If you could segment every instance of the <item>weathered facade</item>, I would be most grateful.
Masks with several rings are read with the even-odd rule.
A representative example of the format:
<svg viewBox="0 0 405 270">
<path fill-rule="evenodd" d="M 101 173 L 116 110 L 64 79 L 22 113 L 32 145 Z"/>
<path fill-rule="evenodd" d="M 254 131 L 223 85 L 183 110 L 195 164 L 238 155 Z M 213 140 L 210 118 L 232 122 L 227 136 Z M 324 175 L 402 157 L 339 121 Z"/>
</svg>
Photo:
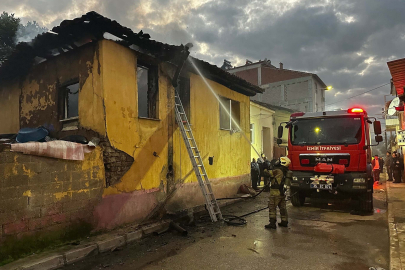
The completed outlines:
<svg viewBox="0 0 405 270">
<path fill-rule="evenodd" d="M 86 211 L 88 223 L 97 229 L 109 229 L 131 222 L 142 222 L 154 216 L 168 212 L 173 213 L 200 205 L 204 202 L 183 141 L 175 121 L 173 75 L 178 67 L 172 63 L 176 61 L 176 47 L 141 38 L 138 45 L 104 39 L 102 34 L 106 29 L 93 30 L 105 26 L 110 31 L 118 29 L 114 34 L 124 39 L 136 34 L 93 12 L 75 20 L 62 22 L 61 26 L 52 29 L 66 43 L 66 38 L 62 33 L 81 33 L 80 27 L 90 26 L 94 37 L 88 42 L 79 46 L 70 44 L 69 50 L 60 49 L 58 55 L 53 55 L 42 62 L 27 66 L 19 72 L 13 71 L 13 62 L 25 48 L 20 48 L 0 70 L 0 98 L 0 129 L 0 134 L 15 133 L 21 128 L 43 126 L 49 130 L 52 137 L 59 139 L 71 134 L 100 138 L 100 144 L 93 153 L 87 154 L 84 162 L 74 162 L 37 157 L 27 157 L 29 161 L 17 161 L 27 156 L 7 152 L 0 155 L 0 175 L 5 179 L 0 186 L 1 191 L 10 188 L 3 185 L 9 178 L 22 179 L 10 184 L 15 192 L 12 199 L 21 202 L 18 210 L 23 214 L 10 218 L 6 215 L 7 209 L 0 208 L 2 232 L 1 237 L 23 233 L 31 222 L 25 214 L 34 205 L 27 203 L 27 197 L 40 198 L 44 193 L 37 193 L 41 185 L 52 185 L 46 192 L 47 203 L 38 204 L 32 218 L 44 219 L 42 208 L 47 209 L 48 205 L 62 205 L 62 215 L 71 203 L 77 205 L 76 211 Z M 241 184 L 249 182 L 250 164 L 250 146 L 241 133 L 249 134 L 249 97 L 262 91 L 258 88 L 203 61 L 193 59 L 207 77 L 210 85 L 223 101 L 227 102 L 237 117 L 241 130 L 237 132 L 221 109 L 218 101 L 195 71 L 187 63 L 181 75 L 179 90 L 184 97 L 194 135 L 204 161 L 208 165 L 208 157 L 214 157 L 214 164 L 206 166 L 216 197 L 233 196 Z M 53 162 L 58 165 L 49 177 L 45 177 L 47 164 Z M 53 48 L 39 50 L 41 42 L 37 37 L 36 50 L 42 57 Z M 50 218 L 48 223 L 34 231 L 43 230 L 57 223 Z M 68 210 L 69 223 L 80 220 Z M 23 221 L 24 225 L 14 230 L 4 229 Z M 162 49 L 155 51 L 148 52 L 146 48 L 154 48 L 159 45 Z M 26 172 L 27 166 L 34 166 L 34 173 Z M 151 42 L 150 46 L 143 49 L 142 42 Z M 169 61 L 167 50 L 174 55 Z M 10 199 L 2 196 L 0 203 Z M 79 204 L 77 196 L 82 196 Z"/>
</svg>

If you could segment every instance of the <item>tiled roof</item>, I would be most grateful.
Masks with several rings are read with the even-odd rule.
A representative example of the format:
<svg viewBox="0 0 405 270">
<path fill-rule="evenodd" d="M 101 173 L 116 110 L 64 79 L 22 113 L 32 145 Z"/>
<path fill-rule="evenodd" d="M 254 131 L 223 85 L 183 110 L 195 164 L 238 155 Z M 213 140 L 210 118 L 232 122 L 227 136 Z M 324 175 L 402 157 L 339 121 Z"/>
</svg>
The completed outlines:
<svg viewBox="0 0 405 270">
<path fill-rule="evenodd" d="M 398 96 L 402 96 L 404 94 L 405 80 L 405 58 L 401 59 L 400 59 L 388 62 L 387 63 L 389 69 L 392 77 L 392 81 L 396 89 Z"/>
</svg>

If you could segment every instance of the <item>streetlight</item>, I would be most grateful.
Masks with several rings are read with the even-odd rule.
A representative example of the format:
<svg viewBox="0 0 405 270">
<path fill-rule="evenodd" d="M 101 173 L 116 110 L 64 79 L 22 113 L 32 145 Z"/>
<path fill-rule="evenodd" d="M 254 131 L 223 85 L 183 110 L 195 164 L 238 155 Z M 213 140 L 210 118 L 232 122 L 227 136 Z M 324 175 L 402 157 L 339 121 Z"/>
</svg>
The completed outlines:
<svg viewBox="0 0 405 270">
<path fill-rule="evenodd" d="M 332 86 L 328 86 L 324 89 L 327 90 L 332 90 L 334 88 Z"/>
</svg>

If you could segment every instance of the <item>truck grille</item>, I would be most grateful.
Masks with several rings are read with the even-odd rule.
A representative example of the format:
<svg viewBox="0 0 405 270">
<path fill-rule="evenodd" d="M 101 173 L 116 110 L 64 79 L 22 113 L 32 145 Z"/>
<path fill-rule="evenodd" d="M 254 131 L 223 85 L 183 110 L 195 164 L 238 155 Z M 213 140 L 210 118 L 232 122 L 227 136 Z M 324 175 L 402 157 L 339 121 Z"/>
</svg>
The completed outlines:
<svg viewBox="0 0 405 270">
<path fill-rule="evenodd" d="M 312 167 L 319 163 L 335 164 L 339 164 L 344 165 L 348 167 L 350 163 L 350 154 L 346 153 L 332 153 L 328 154 L 300 154 L 299 157 L 301 166 L 306 167 Z"/>
</svg>

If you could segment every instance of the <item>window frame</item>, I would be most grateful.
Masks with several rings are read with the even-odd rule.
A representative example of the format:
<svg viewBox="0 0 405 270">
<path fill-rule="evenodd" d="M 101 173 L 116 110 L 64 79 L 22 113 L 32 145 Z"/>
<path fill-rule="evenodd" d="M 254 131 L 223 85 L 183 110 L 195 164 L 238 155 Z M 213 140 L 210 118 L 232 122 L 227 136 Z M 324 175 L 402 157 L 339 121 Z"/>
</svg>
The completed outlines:
<svg viewBox="0 0 405 270">
<path fill-rule="evenodd" d="M 240 125 L 241 116 L 240 107 L 240 102 L 238 101 L 227 98 L 228 97 L 219 96 L 219 98 L 222 102 L 226 101 L 228 102 L 229 100 L 229 112 L 231 115 L 229 115 L 223 108 L 219 101 L 219 129 L 221 130 L 230 131 L 235 130 L 239 127 L 234 127 L 232 122 L 232 102 L 234 102 L 238 104 L 239 106 L 239 115 L 235 121 L 236 122 Z M 221 125 L 221 112 L 224 110 L 224 112 L 229 119 L 229 128 L 223 128 Z"/>
<path fill-rule="evenodd" d="M 71 80 L 67 81 L 59 86 L 58 88 L 59 94 L 59 102 L 60 102 L 58 106 L 59 112 L 59 121 L 62 122 L 68 122 L 72 120 L 76 120 L 79 119 L 79 100 L 80 94 L 79 96 L 80 90 L 80 82 L 78 78 L 76 78 Z M 67 87 L 77 84 L 78 84 L 77 95 L 77 115 L 72 117 L 68 117 L 68 96 Z"/>
<path fill-rule="evenodd" d="M 159 115 L 159 93 L 160 95 L 159 86 L 159 77 L 158 66 L 156 65 L 147 64 L 141 61 L 137 61 L 136 67 L 137 89 L 137 108 L 138 118 L 141 119 L 155 120 L 160 120 Z M 138 75 L 138 68 L 142 68 L 147 70 L 147 76 L 148 74 L 147 83 L 147 91 L 146 95 L 147 109 L 147 116 L 140 116 L 139 109 L 139 96 L 140 90 L 139 92 Z M 154 102 L 155 108 L 154 117 L 149 114 L 150 112 L 148 98 L 149 92 L 151 89 L 150 82 L 151 82 L 154 81 L 155 94 L 155 100 Z"/>
</svg>

